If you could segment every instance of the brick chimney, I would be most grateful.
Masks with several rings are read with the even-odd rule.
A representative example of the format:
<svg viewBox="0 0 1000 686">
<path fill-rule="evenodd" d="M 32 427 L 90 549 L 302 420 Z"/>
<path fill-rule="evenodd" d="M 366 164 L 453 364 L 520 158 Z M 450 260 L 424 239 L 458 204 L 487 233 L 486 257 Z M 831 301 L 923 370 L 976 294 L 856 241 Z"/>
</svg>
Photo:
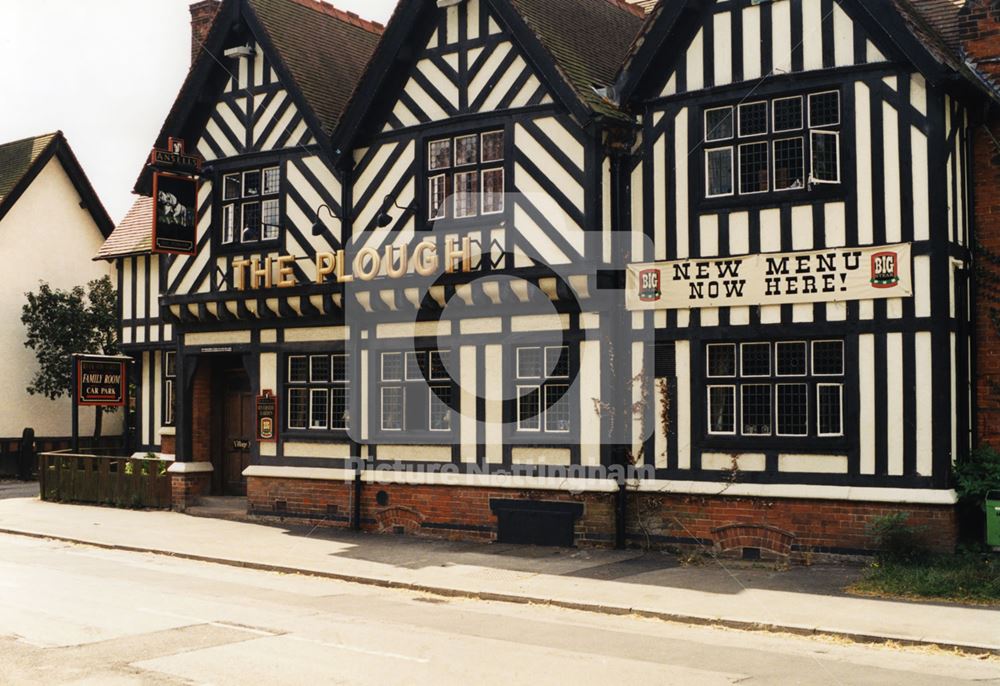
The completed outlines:
<svg viewBox="0 0 1000 686">
<path fill-rule="evenodd" d="M 994 78 L 1000 76 L 1000 0 L 966 0 L 957 17 L 962 47 L 979 66 Z"/>
<path fill-rule="evenodd" d="M 218 13 L 221 6 L 220 0 L 200 0 L 190 6 L 192 39 L 191 56 L 192 63 L 195 61 Z"/>
</svg>

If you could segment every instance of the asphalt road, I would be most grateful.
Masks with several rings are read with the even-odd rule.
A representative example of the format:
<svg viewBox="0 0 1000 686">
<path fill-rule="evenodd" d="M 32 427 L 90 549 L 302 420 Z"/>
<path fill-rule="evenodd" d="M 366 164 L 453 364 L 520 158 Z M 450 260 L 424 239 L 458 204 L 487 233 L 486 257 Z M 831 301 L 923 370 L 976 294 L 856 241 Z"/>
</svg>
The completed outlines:
<svg viewBox="0 0 1000 686">
<path fill-rule="evenodd" d="M 277 574 L 177 559 L 0 535 L 0 684 L 310 684 L 612 684 L 872 684 L 941 685 L 973 682 L 1000 685 L 1000 659 L 957 656 L 939 651 L 866 646 L 808 638 L 689 626 L 633 617 L 598 615 L 554 608 L 442 598 L 302 576 Z"/>
</svg>

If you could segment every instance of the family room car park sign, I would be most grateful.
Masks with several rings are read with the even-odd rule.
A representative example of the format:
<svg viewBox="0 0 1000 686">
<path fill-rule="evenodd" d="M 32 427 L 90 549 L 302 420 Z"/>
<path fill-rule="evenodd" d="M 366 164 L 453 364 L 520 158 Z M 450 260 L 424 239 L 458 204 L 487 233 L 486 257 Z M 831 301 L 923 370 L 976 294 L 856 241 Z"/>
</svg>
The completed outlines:
<svg viewBox="0 0 1000 686">
<path fill-rule="evenodd" d="M 123 406 L 125 402 L 125 383 L 126 373 L 125 362 L 117 358 L 82 358 L 75 359 L 78 390 L 77 403 L 81 406 Z"/>
<path fill-rule="evenodd" d="M 779 253 L 635 264 L 628 266 L 627 307 L 632 311 L 826 302 L 907 297 L 912 296 L 912 274 L 911 245 L 908 243 L 864 248 L 837 248 L 807 252 Z"/>
</svg>

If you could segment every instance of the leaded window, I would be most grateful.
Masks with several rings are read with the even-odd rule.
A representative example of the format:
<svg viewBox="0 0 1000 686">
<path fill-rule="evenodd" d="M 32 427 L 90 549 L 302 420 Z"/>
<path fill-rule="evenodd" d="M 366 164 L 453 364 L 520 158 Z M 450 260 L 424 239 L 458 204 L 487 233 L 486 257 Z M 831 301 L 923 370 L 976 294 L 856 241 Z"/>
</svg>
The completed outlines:
<svg viewBox="0 0 1000 686">
<path fill-rule="evenodd" d="M 448 370 L 450 352 L 445 350 L 419 350 L 403 352 L 384 352 L 380 354 L 378 371 L 379 387 L 380 426 L 383 432 L 426 432 L 443 433 L 452 431 L 454 413 L 451 407 L 453 388 L 452 380 Z"/>
<path fill-rule="evenodd" d="M 280 194 L 280 167 L 274 166 L 223 175 L 220 223 L 220 240 L 223 245 L 250 245 L 277 240 L 280 234 L 281 217 Z"/>
<path fill-rule="evenodd" d="M 324 353 L 293 355 L 287 356 L 286 388 L 287 428 L 293 431 L 344 431 L 350 427 L 349 399 L 350 395 L 348 353 Z"/>
<path fill-rule="evenodd" d="M 817 184 L 835 184 L 840 182 L 840 141 L 841 107 L 839 90 L 831 90 L 709 108 L 704 111 L 704 130 L 705 198 L 714 198 L 790 191 L 811 188 Z"/>
<path fill-rule="evenodd" d="M 844 435 L 844 377 L 845 373 L 844 342 L 839 340 L 714 343 L 706 345 L 706 371 L 707 433 L 720 436 L 834 437 Z"/>
<path fill-rule="evenodd" d="M 164 398 L 163 424 L 167 426 L 173 426 L 175 423 L 176 403 L 176 353 L 173 351 L 166 351 L 163 356 Z"/>
<path fill-rule="evenodd" d="M 427 143 L 427 220 L 452 218 L 461 219 L 503 213 L 505 208 L 505 131 L 497 130 L 432 140 Z"/>
<path fill-rule="evenodd" d="M 517 428 L 518 432 L 541 433 L 570 433 L 572 426 L 572 409 L 569 396 L 570 386 L 569 382 L 570 376 L 569 347 L 565 346 L 534 346 L 530 347 L 518 347 L 515 352 L 515 368 L 517 399 Z"/>
</svg>

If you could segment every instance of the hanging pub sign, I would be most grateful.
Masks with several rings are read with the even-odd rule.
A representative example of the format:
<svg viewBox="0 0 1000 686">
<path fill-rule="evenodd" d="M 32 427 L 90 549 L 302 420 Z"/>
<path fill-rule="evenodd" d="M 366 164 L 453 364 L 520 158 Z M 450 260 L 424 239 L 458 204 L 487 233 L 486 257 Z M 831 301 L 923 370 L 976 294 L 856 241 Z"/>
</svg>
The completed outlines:
<svg viewBox="0 0 1000 686">
<path fill-rule="evenodd" d="M 825 302 L 909 297 L 913 295 L 911 245 L 907 243 L 885 246 L 854 248 L 833 248 L 819 251 L 745 255 L 629 265 L 626 304 L 629 310 L 681 309 Z"/>
<path fill-rule="evenodd" d="M 159 253 L 194 255 L 196 251 L 196 233 L 197 179 L 163 172 L 155 172 L 153 178 L 154 209 L 153 226 L 153 251 Z"/>
<path fill-rule="evenodd" d="M 121 407 L 125 405 L 126 391 L 126 362 L 120 358 L 78 357 L 74 361 L 76 366 L 75 373 L 77 384 L 77 406 Z"/>
<path fill-rule="evenodd" d="M 277 399 L 271 390 L 264 390 L 262 394 L 256 398 L 256 412 L 257 440 L 260 442 L 277 442 Z"/>
<path fill-rule="evenodd" d="M 182 139 L 168 138 L 168 144 L 167 149 L 153 149 L 150 159 L 150 165 L 158 170 L 184 174 L 194 175 L 200 172 L 201 166 L 201 158 L 195 155 L 185 154 L 185 143 Z"/>
</svg>

